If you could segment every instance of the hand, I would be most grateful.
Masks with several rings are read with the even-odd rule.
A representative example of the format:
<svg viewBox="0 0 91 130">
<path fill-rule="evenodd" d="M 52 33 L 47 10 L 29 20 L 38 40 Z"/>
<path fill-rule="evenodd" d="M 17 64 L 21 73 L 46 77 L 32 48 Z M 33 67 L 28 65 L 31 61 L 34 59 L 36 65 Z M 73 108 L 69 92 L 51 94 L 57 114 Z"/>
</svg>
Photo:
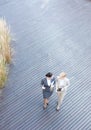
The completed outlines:
<svg viewBox="0 0 91 130">
<path fill-rule="evenodd" d="M 43 87 L 42 85 L 42 89 L 45 89 L 44 85 Z"/>
</svg>

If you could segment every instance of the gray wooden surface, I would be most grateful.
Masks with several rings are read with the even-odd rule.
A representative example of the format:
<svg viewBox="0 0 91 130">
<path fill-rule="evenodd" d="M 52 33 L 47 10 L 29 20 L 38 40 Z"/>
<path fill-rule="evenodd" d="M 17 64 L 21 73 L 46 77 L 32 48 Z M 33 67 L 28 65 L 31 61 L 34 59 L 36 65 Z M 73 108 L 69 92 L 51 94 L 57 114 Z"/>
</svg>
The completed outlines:
<svg viewBox="0 0 91 130">
<path fill-rule="evenodd" d="M 11 27 L 11 31 L 13 34 L 13 36 L 16 40 L 12 45 L 14 49 L 15 53 L 13 57 L 15 63 L 10 65 L 10 71 L 7 84 L 4 90 L 3 95 L 3 99 L 0 99 L 0 130 L 91 130 L 91 1 L 89 0 L 0 0 L 0 17 L 4 16 Z M 57 98 L 56 92 L 54 92 L 50 100 L 50 103 L 47 110 L 44 111 L 42 107 L 42 93 L 40 83 L 41 80 L 48 71 L 52 71 L 56 77 L 61 71 L 66 71 L 70 79 L 71 77 L 71 85 L 68 89 L 67 95 L 66 95 L 60 110 L 59 113 L 55 111 Z"/>
</svg>

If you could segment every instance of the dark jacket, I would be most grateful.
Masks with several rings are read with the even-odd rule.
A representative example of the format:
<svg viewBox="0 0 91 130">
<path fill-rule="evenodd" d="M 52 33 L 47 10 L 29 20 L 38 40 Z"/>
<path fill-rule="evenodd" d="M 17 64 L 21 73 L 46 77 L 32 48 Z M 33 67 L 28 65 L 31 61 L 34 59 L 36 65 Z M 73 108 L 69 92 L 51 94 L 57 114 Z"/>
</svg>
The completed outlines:
<svg viewBox="0 0 91 130">
<path fill-rule="evenodd" d="M 45 89 L 43 89 L 43 96 L 44 98 L 48 98 L 52 95 L 53 91 L 54 90 L 51 91 L 50 87 L 52 86 L 48 86 L 47 81 L 47 79 L 45 78 L 41 80 L 41 85 L 45 87 Z M 54 86 L 55 84 L 55 80 L 54 76 L 51 80 L 51 82 Z"/>
</svg>

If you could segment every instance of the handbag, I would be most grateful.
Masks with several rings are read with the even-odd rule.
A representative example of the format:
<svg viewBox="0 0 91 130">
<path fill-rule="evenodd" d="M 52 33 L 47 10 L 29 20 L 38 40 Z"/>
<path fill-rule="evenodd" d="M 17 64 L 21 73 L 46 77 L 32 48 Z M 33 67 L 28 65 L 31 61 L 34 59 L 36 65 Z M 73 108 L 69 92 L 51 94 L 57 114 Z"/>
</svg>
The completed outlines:
<svg viewBox="0 0 91 130">
<path fill-rule="evenodd" d="M 59 93 L 62 89 L 63 88 L 58 88 L 57 90 Z"/>
</svg>

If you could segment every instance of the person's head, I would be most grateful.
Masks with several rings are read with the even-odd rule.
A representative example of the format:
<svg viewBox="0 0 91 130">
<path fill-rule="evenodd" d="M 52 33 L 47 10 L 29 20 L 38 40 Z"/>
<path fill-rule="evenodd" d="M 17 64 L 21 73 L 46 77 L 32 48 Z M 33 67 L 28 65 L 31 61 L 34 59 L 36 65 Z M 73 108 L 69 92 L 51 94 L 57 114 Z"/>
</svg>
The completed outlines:
<svg viewBox="0 0 91 130">
<path fill-rule="evenodd" d="M 64 78 L 68 75 L 64 72 L 61 72 L 59 76 L 59 78 Z"/>
<path fill-rule="evenodd" d="M 52 79 L 50 78 L 54 75 L 50 72 L 48 72 L 45 76 L 47 77 L 45 78 Z"/>
</svg>

